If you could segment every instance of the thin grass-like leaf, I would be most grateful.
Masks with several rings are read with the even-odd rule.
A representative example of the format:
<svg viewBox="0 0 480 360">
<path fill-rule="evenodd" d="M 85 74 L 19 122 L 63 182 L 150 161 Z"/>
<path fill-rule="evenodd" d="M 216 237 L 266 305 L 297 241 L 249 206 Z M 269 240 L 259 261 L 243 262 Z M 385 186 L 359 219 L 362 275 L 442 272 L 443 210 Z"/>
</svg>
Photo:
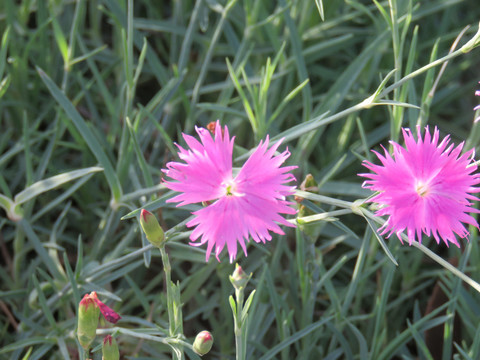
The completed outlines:
<svg viewBox="0 0 480 360">
<path fill-rule="evenodd" d="M 273 358 L 277 354 L 285 348 L 289 346 L 297 341 L 303 337 L 311 333 L 325 324 L 330 321 L 333 317 L 328 317 L 314 323 L 291 335 L 291 336 L 275 346 L 266 353 L 259 358 L 259 360 L 268 360 Z"/>
<path fill-rule="evenodd" d="M 42 69 L 37 68 L 38 73 L 52 95 L 67 114 L 85 140 L 91 150 L 103 168 L 112 193 L 113 199 L 119 200 L 122 194 L 122 189 L 119 181 L 110 161 L 102 148 L 84 120 L 72 104 L 65 95 Z"/>
<path fill-rule="evenodd" d="M 97 167 L 91 167 L 83 169 L 79 170 L 76 170 L 51 177 L 37 182 L 31 185 L 24 190 L 19 193 L 15 196 L 14 200 L 16 204 L 21 204 L 26 202 L 34 198 L 43 193 L 53 189 L 62 185 L 63 184 L 78 178 L 83 177 L 92 173 L 103 171 L 103 168 Z"/>
</svg>

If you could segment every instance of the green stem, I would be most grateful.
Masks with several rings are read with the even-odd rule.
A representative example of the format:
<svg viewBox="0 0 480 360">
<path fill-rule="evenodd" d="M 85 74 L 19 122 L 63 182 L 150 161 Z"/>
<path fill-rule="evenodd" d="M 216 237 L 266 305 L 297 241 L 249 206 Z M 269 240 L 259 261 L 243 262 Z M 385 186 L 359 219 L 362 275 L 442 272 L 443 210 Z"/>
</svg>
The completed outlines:
<svg viewBox="0 0 480 360">
<path fill-rule="evenodd" d="M 237 305 L 236 309 L 237 309 L 235 316 L 235 331 L 236 353 L 236 360 L 245 360 L 246 356 L 245 340 L 243 337 L 244 332 L 243 329 L 242 315 L 244 298 L 244 287 L 235 290 L 236 301 Z"/>
<path fill-rule="evenodd" d="M 422 244 L 415 241 L 411 243 L 413 246 L 421 250 L 421 251 L 443 267 L 451 272 L 455 275 L 473 288 L 480 293 L 480 284 L 469 277 L 445 260 L 426 247 Z"/>
<path fill-rule="evenodd" d="M 462 272 L 445 260 L 423 245 L 417 241 L 413 241 L 411 245 L 419 249 L 426 255 L 443 267 L 449 271 L 462 280 L 473 288 L 480 293 L 480 284 Z M 384 224 L 385 220 L 375 215 L 369 211 L 363 208 L 361 208 L 362 213 L 367 217 L 380 224 Z M 402 233 L 401 236 L 404 241 L 409 242 L 409 240 L 406 235 Z"/>
<path fill-rule="evenodd" d="M 171 281 L 171 268 L 168 255 L 165 250 L 165 247 L 161 247 L 160 250 L 164 269 L 167 292 L 168 315 L 169 317 L 169 335 L 174 337 L 174 326 L 173 305 L 173 294 L 171 286 L 172 282 Z"/>
<path fill-rule="evenodd" d="M 97 329 L 96 333 L 97 335 L 114 334 L 121 334 L 131 336 L 136 338 L 155 342 L 160 343 L 171 346 L 174 345 L 181 345 L 182 347 L 186 347 L 193 351 L 193 346 L 187 342 L 180 339 L 175 338 L 165 337 L 157 335 L 159 329 L 150 329 L 134 330 L 118 327 L 113 327 L 111 328 Z"/>
<path fill-rule="evenodd" d="M 177 330 L 182 329 L 182 324 L 177 324 L 177 319 L 181 319 L 181 317 L 175 317 L 176 312 L 181 311 L 180 309 L 176 309 L 175 298 L 175 286 L 171 280 L 171 267 L 168 255 L 165 250 L 164 246 L 160 248 L 160 250 L 163 264 L 164 268 L 167 292 L 167 300 L 169 323 L 169 336 L 174 337 L 180 335 Z M 177 347 L 178 351 L 172 350 L 172 358 L 180 360 L 184 359 L 183 351 L 181 347 Z"/>
</svg>

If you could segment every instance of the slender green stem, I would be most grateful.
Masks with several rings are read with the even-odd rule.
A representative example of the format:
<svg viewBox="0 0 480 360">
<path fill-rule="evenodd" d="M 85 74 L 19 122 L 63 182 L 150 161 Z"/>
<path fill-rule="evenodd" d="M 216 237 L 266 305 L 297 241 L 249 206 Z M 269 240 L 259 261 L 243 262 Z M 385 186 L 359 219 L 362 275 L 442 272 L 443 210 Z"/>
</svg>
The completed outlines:
<svg viewBox="0 0 480 360">
<path fill-rule="evenodd" d="M 430 69 L 440 65 L 460 55 L 464 54 L 463 47 L 441 58 L 436 60 L 409 74 L 405 76 L 401 79 L 385 89 L 379 94 L 378 98 L 380 99 L 395 89 L 399 87 L 408 81 L 429 70 Z"/>
<path fill-rule="evenodd" d="M 192 345 L 187 342 L 177 338 L 172 338 L 160 336 L 149 333 L 139 332 L 144 330 L 140 330 L 134 331 L 136 330 L 127 329 L 119 327 L 113 327 L 111 328 L 97 329 L 97 335 L 112 334 L 121 334 L 131 336 L 137 338 L 156 342 L 171 346 L 174 345 L 180 345 L 183 347 L 187 347 L 193 351 Z M 151 329 L 156 332 L 157 332 L 157 329 Z"/>
<path fill-rule="evenodd" d="M 168 255 L 165 250 L 165 247 L 161 247 L 160 250 L 164 269 L 167 292 L 168 313 L 169 317 L 169 335 L 174 337 L 174 326 L 173 305 L 173 299 L 171 285 L 171 268 Z"/>
<path fill-rule="evenodd" d="M 307 224 L 312 222 L 323 221 L 334 221 L 336 220 L 335 216 L 350 214 L 353 212 L 351 208 L 346 208 L 348 209 L 342 209 L 334 211 L 311 215 L 297 218 L 297 222 L 301 224 Z"/>
<path fill-rule="evenodd" d="M 177 323 L 183 318 L 180 316 L 175 316 L 177 312 L 181 311 L 178 304 L 175 303 L 175 294 L 176 290 L 174 285 L 171 280 L 171 267 L 168 255 L 165 250 L 164 246 L 160 248 L 160 250 L 163 264 L 164 268 L 167 292 L 168 318 L 169 316 L 169 336 L 175 337 L 183 334 L 177 332 L 182 329 L 182 324 Z M 172 358 L 175 359 L 182 360 L 184 357 L 182 348 L 180 346 L 176 349 L 172 349 Z"/>
<path fill-rule="evenodd" d="M 347 209 L 351 209 L 354 204 L 354 203 L 325 196 L 313 193 L 300 190 L 296 190 L 294 194 L 296 196 L 313 201 L 317 201 L 322 203 L 331 205 Z"/>
<path fill-rule="evenodd" d="M 473 288 L 480 293 L 480 284 L 456 268 L 448 262 L 443 259 L 432 251 L 417 241 L 412 241 L 411 245 L 417 248 L 430 258 L 462 280 Z M 383 225 L 385 220 L 375 215 L 369 211 L 363 208 L 361 208 L 362 213 L 367 217 L 378 223 Z M 401 234 L 403 240 L 407 242 L 409 241 L 406 235 Z"/>
<path fill-rule="evenodd" d="M 243 338 L 244 331 L 243 330 L 242 314 L 243 310 L 244 294 L 244 288 L 240 288 L 235 290 L 236 302 L 237 308 L 236 306 L 237 311 L 235 315 L 235 331 L 236 353 L 236 360 L 245 360 L 246 356 L 245 342 Z"/>
<path fill-rule="evenodd" d="M 451 272 L 473 288 L 480 293 L 480 284 L 469 277 L 445 260 L 426 247 L 422 244 L 414 240 L 411 245 L 419 249 L 433 260 Z"/>
</svg>

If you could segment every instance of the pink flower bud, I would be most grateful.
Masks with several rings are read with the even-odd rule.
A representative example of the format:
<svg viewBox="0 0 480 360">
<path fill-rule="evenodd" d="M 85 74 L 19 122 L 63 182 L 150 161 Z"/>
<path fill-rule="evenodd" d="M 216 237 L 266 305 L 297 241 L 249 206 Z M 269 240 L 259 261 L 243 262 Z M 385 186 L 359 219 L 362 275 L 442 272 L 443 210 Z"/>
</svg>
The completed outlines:
<svg viewBox="0 0 480 360">
<path fill-rule="evenodd" d="M 202 356 L 206 354 L 211 350 L 213 343 L 213 338 L 212 334 L 208 331 L 201 331 L 196 337 L 194 342 L 193 345 L 193 349 L 198 355 Z"/>
<path fill-rule="evenodd" d="M 245 288 L 251 277 L 251 274 L 247 275 L 243 270 L 237 263 L 236 266 L 235 270 L 231 276 L 230 275 L 230 280 L 234 288 L 238 290 Z"/>
<path fill-rule="evenodd" d="M 78 317 L 77 336 L 80 343 L 83 348 L 87 349 L 93 341 L 96 335 L 96 330 L 98 325 L 100 310 L 95 300 L 96 296 L 95 291 L 91 294 L 86 294 L 80 302 L 78 310 Z"/>
</svg>

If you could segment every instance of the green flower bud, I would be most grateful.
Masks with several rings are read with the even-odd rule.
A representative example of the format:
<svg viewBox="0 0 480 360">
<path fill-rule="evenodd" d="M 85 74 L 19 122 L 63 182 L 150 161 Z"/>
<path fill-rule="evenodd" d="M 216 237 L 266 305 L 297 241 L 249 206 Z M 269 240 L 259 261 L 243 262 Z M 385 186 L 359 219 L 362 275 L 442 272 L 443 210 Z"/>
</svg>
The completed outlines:
<svg viewBox="0 0 480 360">
<path fill-rule="evenodd" d="M 197 335 L 193 344 L 193 349 L 198 355 L 202 356 L 206 354 L 211 350 L 213 343 L 213 338 L 212 334 L 208 331 L 202 331 Z"/>
<path fill-rule="evenodd" d="M 93 341 L 96 335 L 96 330 L 98 326 L 100 311 L 99 307 L 96 301 L 96 293 L 92 291 L 92 294 L 86 294 L 80 302 L 78 312 L 78 319 L 77 336 L 79 341 L 81 345 L 84 349 L 88 349 L 90 345 Z"/>
<path fill-rule="evenodd" d="M 242 268 L 237 263 L 236 266 L 235 270 L 231 276 L 229 277 L 232 284 L 235 289 L 238 290 L 245 288 L 250 279 L 252 275 L 252 274 L 248 275 L 244 272 Z"/>
<path fill-rule="evenodd" d="M 102 349 L 102 360 L 119 360 L 120 357 L 119 352 L 118 346 L 116 340 L 111 335 L 107 335 L 104 339 Z"/>
<path fill-rule="evenodd" d="M 150 212 L 142 208 L 140 216 L 140 223 L 143 230 L 147 238 L 151 244 L 159 248 L 163 247 L 165 239 L 163 230 L 159 224 L 155 216 Z"/>
</svg>

